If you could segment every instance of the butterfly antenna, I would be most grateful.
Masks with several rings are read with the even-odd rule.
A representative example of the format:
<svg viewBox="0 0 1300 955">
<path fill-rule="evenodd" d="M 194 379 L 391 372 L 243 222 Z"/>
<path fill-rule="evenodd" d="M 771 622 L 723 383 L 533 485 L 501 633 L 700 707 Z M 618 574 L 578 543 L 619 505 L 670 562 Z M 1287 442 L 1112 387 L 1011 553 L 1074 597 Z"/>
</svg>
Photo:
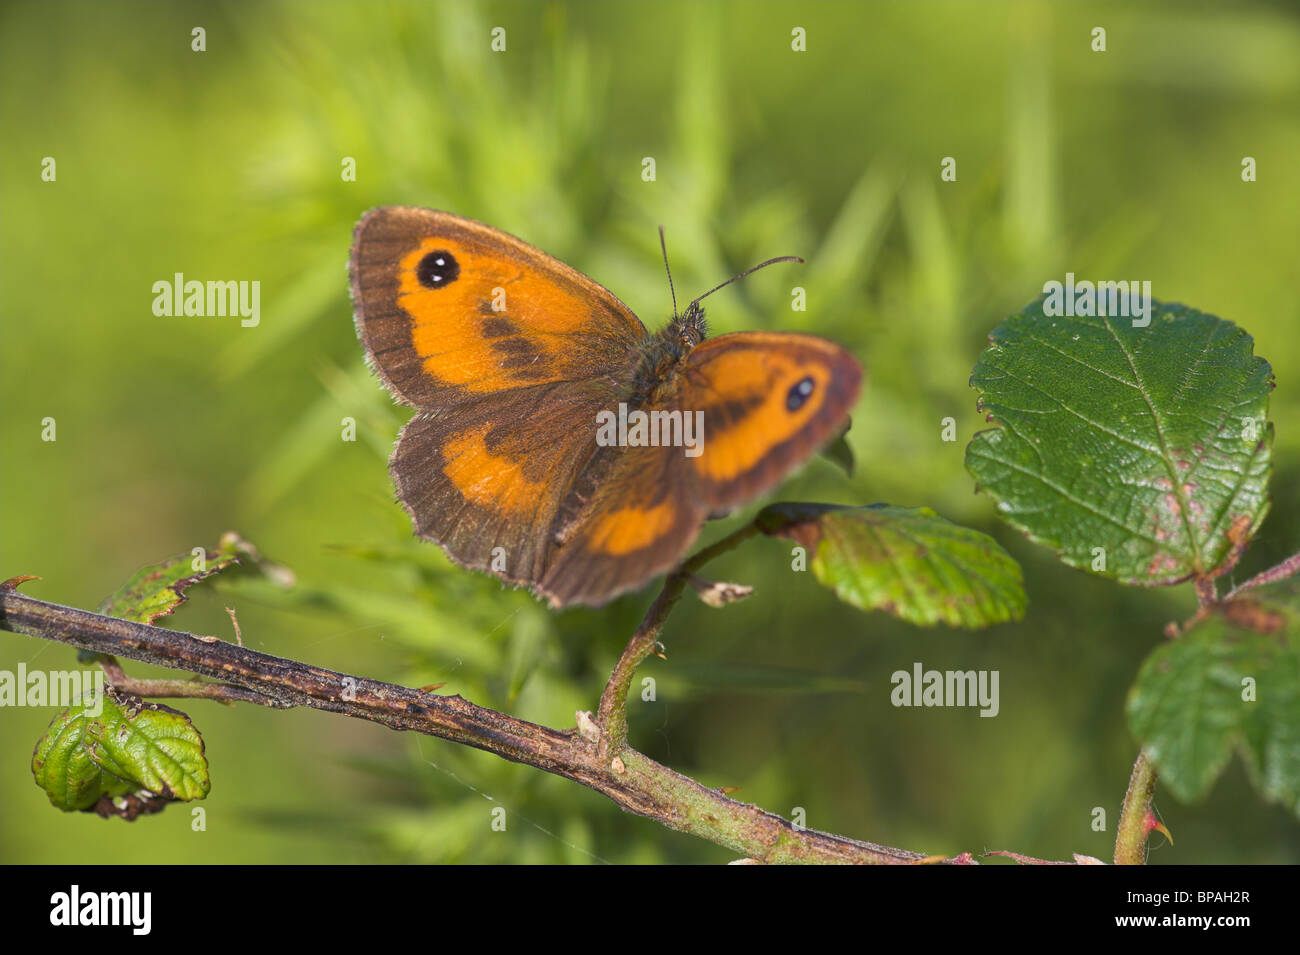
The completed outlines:
<svg viewBox="0 0 1300 955">
<path fill-rule="evenodd" d="M 796 256 L 783 256 L 767 260 L 740 273 L 718 285 L 694 299 L 688 309 L 696 305 L 705 298 L 725 287 L 765 267 L 782 262 L 793 262 L 802 263 L 806 260 Z"/>
<path fill-rule="evenodd" d="M 661 248 L 669 283 L 673 309 L 673 320 L 677 319 L 677 310 L 674 289 L 667 255 L 664 228 L 661 224 L 659 228 L 659 235 L 661 242 Z"/>
</svg>

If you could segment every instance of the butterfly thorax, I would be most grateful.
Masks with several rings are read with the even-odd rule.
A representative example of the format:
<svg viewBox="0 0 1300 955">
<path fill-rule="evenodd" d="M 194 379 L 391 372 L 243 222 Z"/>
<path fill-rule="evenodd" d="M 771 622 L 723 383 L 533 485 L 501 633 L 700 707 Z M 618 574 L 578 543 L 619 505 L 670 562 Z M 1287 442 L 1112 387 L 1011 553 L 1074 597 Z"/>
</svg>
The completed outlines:
<svg viewBox="0 0 1300 955">
<path fill-rule="evenodd" d="M 635 371 L 628 403 L 632 407 L 640 407 L 653 402 L 655 398 L 668 392 L 674 387 L 674 380 L 691 352 L 707 336 L 703 308 L 697 303 L 692 303 L 682 315 L 676 317 L 657 333 L 646 338 Z"/>
</svg>

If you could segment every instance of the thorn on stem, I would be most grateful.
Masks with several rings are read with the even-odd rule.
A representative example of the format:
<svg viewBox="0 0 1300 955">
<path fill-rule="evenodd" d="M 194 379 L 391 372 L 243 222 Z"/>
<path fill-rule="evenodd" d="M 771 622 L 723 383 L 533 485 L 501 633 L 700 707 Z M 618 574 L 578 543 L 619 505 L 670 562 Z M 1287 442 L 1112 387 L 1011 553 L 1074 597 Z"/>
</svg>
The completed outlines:
<svg viewBox="0 0 1300 955">
<path fill-rule="evenodd" d="M 1165 836 L 1171 846 L 1174 845 L 1174 840 L 1170 831 L 1155 815 L 1149 808 L 1144 821 L 1144 826 L 1148 836 L 1153 831 L 1159 831 Z"/>
<path fill-rule="evenodd" d="M 7 580 L 0 584 L 0 589 L 11 590 L 15 590 L 21 585 L 29 581 L 43 579 L 38 575 L 34 575 L 27 574 L 23 575 L 18 575 Z"/>
</svg>

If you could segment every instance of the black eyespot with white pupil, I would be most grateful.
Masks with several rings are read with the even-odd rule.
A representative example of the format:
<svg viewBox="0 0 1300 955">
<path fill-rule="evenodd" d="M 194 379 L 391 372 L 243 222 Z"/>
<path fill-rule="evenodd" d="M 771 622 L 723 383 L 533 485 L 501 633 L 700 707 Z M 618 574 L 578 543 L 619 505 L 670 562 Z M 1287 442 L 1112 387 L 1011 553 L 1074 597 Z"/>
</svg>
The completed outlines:
<svg viewBox="0 0 1300 955">
<path fill-rule="evenodd" d="M 434 289 L 444 287 L 455 281 L 460 273 L 460 266 L 452 254 L 445 250 L 437 250 L 427 254 L 420 261 L 416 269 L 418 280 L 423 287 Z"/>
<path fill-rule="evenodd" d="M 806 376 L 790 388 L 787 394 L 786 404 L 789 411 L 794 412 L 803 406 L 814 391 L 814 381 L 812 377 Z"/>
</svg>

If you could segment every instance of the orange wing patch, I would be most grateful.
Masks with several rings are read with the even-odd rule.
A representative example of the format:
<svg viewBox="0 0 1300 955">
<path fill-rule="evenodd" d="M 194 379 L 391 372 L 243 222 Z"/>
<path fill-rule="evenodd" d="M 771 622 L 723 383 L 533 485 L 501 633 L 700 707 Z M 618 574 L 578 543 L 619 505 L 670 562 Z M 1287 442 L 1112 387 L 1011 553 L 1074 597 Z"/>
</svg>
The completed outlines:
<svg viewBox="0 0 1300 955">
<path fill-rule="evenodd" d="M 683 409 L 704 411 L 704 437 L 701 455 L 690 460 L 701 498 L 714 510 L 730 509 L 770 489 L 830 439 L 843 424 L 860 388 L 862 369 L 855 359 L 838 345 L 816 337 L 789 333 L 735 333 L 704 341 L 688 356 L 686 373 L 676 403 Z"/>
<path fill-rule="evenodd" d="M 673 526 L 679 517 L 678 506 L 667 500 L 659 504 L 647 507 L 623 507 L 593 518 L 592 525 L 587 531 L 585 545 L 588 550 L 614 556 L 620 556 L 644 549 L 659 541 Z"/>
<path fill-rule="evenodd" d="M 529 480 L 520 463 L 506 456 L 492 454 L 484 442 L 490 426 L 486 425 L 448 439 L 442 450 L 445 461 L 443 473 L 466 500 L 477 506 L 517 514 L 531 510 L 546 492 L 546 482 Z"/>
<path fill-rule="evenodd" d="M 589 310 L 544 275 L 524 269 L 518 262 L 485 254 L 469 244 L 441 237 L 424 239 L 400 261 L 397 304 L 412 317 L 411 340 L 426 372 L 439 382 L 485 393 L 566 379 L 572 374 L 572 339 L 592 320 Z M 429 273 L 439 261 L 456 264 L 457 276 L 444 287 L 427 287 L 423 282 L 443 278 Z"/>
<path fill-rule="evenodd" d="M 700 474 L 713 481 L 726 481 L 757 467 L 771 449 L 804 429 L 822 405 L 831 377 L 829 366 L 782 352 L 748 350 L 722 351 L 705 366 L 710 389 L 724 396 L 729 407 L 745 410 L 725 417 L 721 413 L 706 415 L 705 438 L 701 455 L 694 463 Z M 809 390 L 808 398 L 798 408 L 790 409 L 788 399 L 790 389 L 802 385 Z M 709 431 L 710 416 L 716 426 Z"/>
</svg>

